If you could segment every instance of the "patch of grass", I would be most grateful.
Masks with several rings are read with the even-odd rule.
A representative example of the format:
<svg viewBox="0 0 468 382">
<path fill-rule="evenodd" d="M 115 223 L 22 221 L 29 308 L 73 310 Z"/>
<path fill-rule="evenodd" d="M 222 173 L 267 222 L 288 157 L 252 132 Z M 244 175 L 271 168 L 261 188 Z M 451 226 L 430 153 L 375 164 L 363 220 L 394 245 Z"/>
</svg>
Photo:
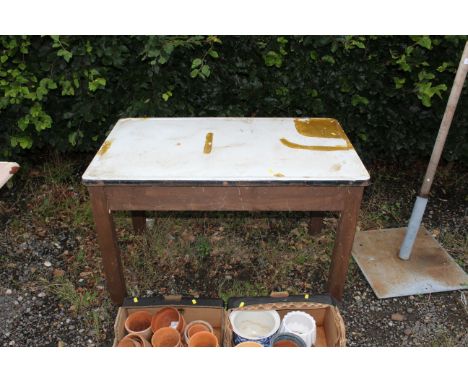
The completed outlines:
<svg viewBox="0 0 468 382">
<path fill-rule="evenodd" d="M 51 292 L 57 296 L 61 301 L 75 307 L 76 312 L 81 312 L 84 310 L 86 310 L 95 304 L 97 300 L 97 293 L 88 290 L 78 291 L 70 280 L 64 278 L 60 278 L 55 281 L 55 283 L 51 284 L 50 287 Z"/>
<path fill-rule="evenodd" d="M 43 175 L 46 180 L 47 184 L 52 185 L 60 185 L 74 183 L 72 182 L 76 181 L 75 174 L 76 163 L 70 160 L 65 159 L 57 156 L 53 156 L 50 160 L 45 162 L 40 170 L 41 174 Z"/>
<path fill-rule="evenodd" d="M 84 264 L 86 260 L 86 253 L 84 249 L 82 248 L 81 247 L 78 251 L 78 252 L 75 257 L 77 265 L 80 266 Z"/>
<path fill-rule="evenodd" d="M 296 264 L 303 265 L 309 260 L 310 255 L 305 253 L 301 253 L 297 255 L 293 260 Z"/>
<path fill-rule="evenodd" d="M 256 218 L 250 214 L 223 217 L 215 216 L 211 219 L 202 214 L 185 217 L 180 214 L 163 214 L 156 217 L 154 228 L 147 230 L 144 235 L 138 236 L 123 228 L 119 233 L 119 238 L 123 248 L 123 257 L 128 287 L 131 294 L 137 296 L 150 289 L 159 293 L 178 293 L 218 297 L 221 292 L 225 296 L 236 292 L 237 286 L 246 284 L 245 293 L 250 293 L 249 285 L 261 290 L 265 294 L 272 290 L 309 291 L 317 280 L 326 280 L 334 239 L 334 225 L 328 222 L 324 231 L 318 236 L 309 236 L 307 214 L 297 217 L 293 215 L 265 217 L 263 214 Z M 233 279 L 240 284 L 231 284 Z"/>
<path fill-rule="evenodd" d="M 89 201 L 84 201 L 86 202 L 79 203 L 72 209 L 73 215 L 73 225 L 76 226 L 84 226 L 88 227 L 93 225 L 93 218 L 91 206 Z"/>
<path fill-rule="evenodd" d="M 434 347 L 453 347 L 458 345 L 456 340 L 453 335 L 448 329 L 441 327 L 436 332 L 434 337 L 432 337 L 431 341 L 430 339 L 429 346 Z"/>
<path fill-rule="evenodd" d="M 42 196 L 42 199 L 38 205 L 35 209 L 35 213 L 36 213 L 42 218 L 47 221 L 47 219 L 53 217 L 59 207 L 50 199 L 52 199 L 50 195 L 46 194 Z"/>
<path fill-rule="evenodd" d="M 459 231 L 445 229 L 441 231 L 437 239 L 443 247 L 450 251 L 450 253 L 454 259 L 462 268 L 466 268 L 468 265 L 468 236 L 463 230 Z"/>
<path fill-rule="evenodd" d="M 220 298 L 226 303 L 230 297 L 235 297 L 250 296 L 248 297 L 257 296 L 263 296 L 268 295 L 268 291 L 263 285 L 259 284 L 253 284 L 248 281 L 243 281 L 233 280 L 229 286 L 223 284 L 218 292 Z"/>
<path fill-rule="evenodd" d="M 99 307 L 93 309 L 87 312 L 85 316 L 86 324 L 87 328 L 92 328 L 91 332 L 93 333 L 94 339 L 97 343 L 102 342 L 106 340 L 106 333 L 105 328 L 112 325 L 112 321 L 115 316 L 110 314 L 114 311 L 107 299 L 104 299 Z"/>
<path fill-rule="evenodd" d="M 211 249 L 211 245 L 208 239 L 205 236 L 201 236 L 197 238 L 194 244 L 195 248 L 196 254 L 201 260 L 205 259 L 210 255 Z"/>
</svg>

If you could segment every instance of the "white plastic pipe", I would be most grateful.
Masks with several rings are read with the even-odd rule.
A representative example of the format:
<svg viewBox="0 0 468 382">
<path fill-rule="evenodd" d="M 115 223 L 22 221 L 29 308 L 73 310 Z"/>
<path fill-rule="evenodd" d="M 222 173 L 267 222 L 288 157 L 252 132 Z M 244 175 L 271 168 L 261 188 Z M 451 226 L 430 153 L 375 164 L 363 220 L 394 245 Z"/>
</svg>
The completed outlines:
<svg viewBox="0 0 468 382">
<path fill-rule="evenodd" d="M 428 199 L 423 197 L 418 196 L 415 203 L 409 222 L 405 237 L 402 245 L 400 249 L 399 255 L 400 259 L 405 260 L 409 260 L 413 246 L 424 214 Z"/>
</svg>

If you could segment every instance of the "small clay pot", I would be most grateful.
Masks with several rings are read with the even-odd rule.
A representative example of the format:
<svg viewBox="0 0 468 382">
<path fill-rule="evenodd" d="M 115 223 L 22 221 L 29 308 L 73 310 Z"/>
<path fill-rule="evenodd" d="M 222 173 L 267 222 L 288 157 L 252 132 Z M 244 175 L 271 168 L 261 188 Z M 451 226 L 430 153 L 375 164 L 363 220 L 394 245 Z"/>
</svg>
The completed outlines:
<svg viewBox="0 0 468 382">
<path fill-rule="evenodd" d="M 172 327 L 172 322 L 177 322 L 176 330 L 181 334 L 183 332 L 185 325 L 185 321 L 183 317 L 177 309 L 169 307 L 162 309 L 155 314 L 152 319 L 151 324 L 151 328 L 154 334 L 158 330 L 164 327 Z"/>
<path fill-rule="evenodd" d="M 151 347 L 151 345 L 142 335 L 131 333 L 133 334 L 129 334 L 123 338 L 121 340 L 118 344 L 118 347 Z"/>
<path fill-rule="evenodd" d="M 164 327 L 158 330 L 152 335 L 151 343 L 153 347 L 177 347 L 181 346 L 181 340 L 180 333 L 175 329 L 171 327 Z"/>
<path fill-rule="evenodd" d="M 129 338 L 125 337 L 119 341 L 119 342 L 117 346 L 120 347 L 141 347 L 141 344 L 138 342 Z"/>
<path fill-rule="evenodd" d="M 196 321 L 192 321 L 186 325 L 184 332 L 184 339 L 187 344 L 191 336 L 192 336 L 196 333 L 202 331 L 207 331 L 211 333 L 213 333 L 213 329 L 210 323 L 207 322 L 202 320 L 194 320 Z"/>
<path fill-rule="evenodd" d="M 281 341 L 277 341 L 273 346 L 274 347 L 298 347 L 297 343 L 293 341 L 289 340 L 279 340 Z"/>
<path fill-rule="evenodd" d="M 202 331 L 197 333 L 196 333 L 191 337 L 190 338 L 188 344 L 189 347 L 218 347 L 218 340 L 216 336 L 212 333 L 206 331 Z"/>
<path fill-rule="evenodd" d="M 242 342 L 235 346 L 236 347 L 263 347 L 262 345 L 256 342 L 250 341 L 244 341 L 246 342 Z"/>
<path fill-rule="evenodd" d="M 274 347 L 306 347 L 306 343 L 305 342 L 300 336 L 290 333 L 281 333 L 283 334 L 278 334 L 273 337 L 271 342 L 271 346 Z"/>
<path fill-rule="evenodd" d="M 147 340 L 151 339 L 152 331 L 151 326 L 152 316 L 149 312 L 141 310 L 143 311 L 137 311 L 129 315 L 125 322 L 125 327 L 126 331 L 130 334 L 137 334 L 143 336 Z"/>
</svg>

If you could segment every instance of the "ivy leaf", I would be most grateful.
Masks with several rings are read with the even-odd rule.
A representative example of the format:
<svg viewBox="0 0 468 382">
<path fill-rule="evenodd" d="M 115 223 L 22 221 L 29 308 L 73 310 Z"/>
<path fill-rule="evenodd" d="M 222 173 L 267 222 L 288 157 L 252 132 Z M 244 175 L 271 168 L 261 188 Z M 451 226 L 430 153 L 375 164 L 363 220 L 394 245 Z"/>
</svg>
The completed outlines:
<svg viewBox="0 0 468 382">
<path fill-rule="evenodd" d="M 398 89 L 402 88 L 406 81 L 406 79 L 404 78 L 394 77 L 393 79 L 395 84 L 395 88 Z"/>
<path fill-rule="evenodd" d="M 201 69 L 201 72 L 204 76 L 209 77 L 210 73 L 210 67 L 207 65 L 203 65 Z"/>
<path fill-rule="evenodd" d="M 335 65 L 335 59 L 330 55 L 326 55 L 321 58 L 321 60 L 324 62 L 326 62 L 333 65 L 334 63 Z"/>
<path fill-rule="evenodd" d="M 318 91 L 316 89 L 312 89 L 309 91 L 309 95 L 313 98 L 318 97 Z"/>
<path fill-rule="evenodd" d="M 65 81 L 60 81 L 60 86 L 61 84 L 62 90 L 61 95 L 65 96 L 69 95 L 72 96 L 75 94 L 74 89 L 71 82 L 68 80 L 63 80 Z"/>
<path fill-rule="evenodd" d="M 162 94 L 163 101 L 164 100 L 166 103 L 171 96 L 172 96 L 172 92 L 170 91 L 168 91 Z"/>
<path fill-rule="evenodd" d="M 28 126 L 30 121 L 28 116 L 23 116 L 25 117 L 20 118 L 17 123 L 20 130 L 25 131 Z"/>
<path fill-rule="evenodd" d="M 432 82 L 421 82 L 417 84 L 417 88 L 418 92 L 417 95 L 420 100 L 424 106 L 429 107 L 431 106 L 431 100 L 434 95 L 441 97 L 441 91 L 446 91 L 448 87 L 444 84 L 440 84 L 436 86 L 432 86 Z"/>
<path fill-rule="evenodd" d="M 51 79 L 49 78 L 44 78 L 39 82 L 39 86 L 52 90 L 53 89 L 57 89 L 57 83 Z"/>
<path fill-rule="evenodd" d="M 352 100 L 351 98 L 351 103 L 353 106 L 357 106 L 361 104 L 363 105 L 367 105 L 369 104 L 369 100 L 365 97 L 363 97 L 359 95 L 353 95 Z"/>
<path fill-rule="evenodd" d="M 32 139 L 30 136 L 22 136 L 24 137 L 20 137 L 16 138 L 19 145 L 22 149 L 28 149 L 32 147 L 33 140 Z"/>
<path fill-rule="evenodd" d="M 62 57 L 64 58 L 67 63 L 70 61 L 73 55 L 70 51 L 67 50 L 62 48 L 57 52 L 57 56 Z"/>
<path fill-rule="evenodd" d="M 365 49 L 365 44 L 362 42 L 358 40 L 352 40 L 352 44 L 361 49 Z"/>
<path fill-rule="evenodd" d="M 274 51 L 268 51 L 264 57 L 264 61 L 267 67 L 268 66 L 269 67 L 274 66 L 278 68 L 280 68 L 282 64 L 282 56 L 276 52 Z"/>
<path fill-rule="evenodd" d="M 396 62 L 398 65 L 399 63 L 400 68 L 404 71 L 410 72 L 411 71 L 411 67 L 410 66 L 406 61 L 406 55 L 404 54 L 400 56 L 400 57 Z"/>
<path fill-rule="evenodd" d="M 219 56 L 218 52 L 214 50 L 209 50 L 209 52 L 208 52 L 210 56 L 214 58 L 218 58 Z"/>
<path fill-rule="evenodd" d="M 195 69 L 191 71 L 190 76 L 193 78 L 197 77 L 199 73 L 199 70 L 197 69 Z"/>
<path fill-rule="evenodd" d="M 432 42 L 430 37 L 428 36 L 423 36 L 417 40 L 417 44 L 429 50 L 432 49 Z"/>
<path fill-rule="evenodd" d="M 74 146 L 76 145 L 77 139 L 76 141 L 77 135 L 77 131 L 75 131 L 71 133 L 68 136 L 68 140 L 71 145 Z"/>
<path fill-rule="evenodd" d="M 91 92 L 94 92 L 99 89 L 105 87 L 106 83 L 106 79 L 102 78 L 103 77 L 98 77 L 88 83 L 88 87 Z"/>
<path fill-rule="evenodd" d="M 443 62 L 443 64 L 439 66 L 436 70 L 439 72 L 444 72 L 450 64 L 451 63 L 445 62 Z"/>
<path fill-rule="evenodd" d="M 422 70 L 422 71 L 418 73 L 418 77 L 419 81 L 434 79 L 435 77 L 436 76 L 432 73 L 429 73 L 424 70 Z"/>
<path fill-rule="evenodd" d="M 191 68 L 193 69 L 198 67 L 202 64 L 202 60 L 199 58 L 197 58 L 192 61 L 192 65 Z"/>
<path fill-rule="evenodd" d="M 283 45 L 287 44 L 288 40 L 284 37 L 282 36 L 277 38 L 277 42 L 281 45 Z"/>
</svg>

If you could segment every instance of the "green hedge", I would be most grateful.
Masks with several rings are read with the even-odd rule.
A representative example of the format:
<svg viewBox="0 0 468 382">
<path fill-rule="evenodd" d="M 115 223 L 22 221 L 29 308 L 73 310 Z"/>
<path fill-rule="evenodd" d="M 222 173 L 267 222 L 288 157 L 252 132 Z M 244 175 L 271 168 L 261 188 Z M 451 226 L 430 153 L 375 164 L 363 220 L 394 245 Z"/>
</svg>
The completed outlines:
<svg viewBox="0 0 468 382">
<path fill-rule="evenodd" d="M 325 116 L 338 118 L 362 155 L 387 159 L 429 155 L 441 120 L 466 37 L 454 36 L 307 36 L 119 36 L 84 37 L 80 36 L 1 36 L 0 41 L 0 156 L 12 158 L 46 149 L 65 151 L 94 151 L 118 118 L 132 116 Z M 465 86 L 444 154 L 446 159 L 468 162 L 468 98 Z"/>
</svg>

